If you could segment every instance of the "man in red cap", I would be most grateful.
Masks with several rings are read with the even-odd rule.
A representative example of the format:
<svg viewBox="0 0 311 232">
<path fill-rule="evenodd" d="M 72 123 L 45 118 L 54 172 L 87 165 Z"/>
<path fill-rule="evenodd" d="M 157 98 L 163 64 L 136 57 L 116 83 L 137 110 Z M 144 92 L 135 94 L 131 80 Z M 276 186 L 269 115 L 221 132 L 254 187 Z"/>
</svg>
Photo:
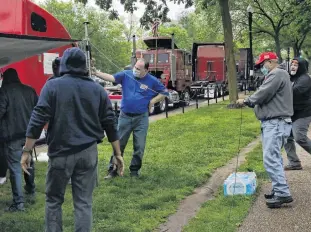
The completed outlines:
<svg viewBox="0 0 311 232">
<path fill-rule="evenodd" d="M 239 99 L 236 104 L 245 105 L 254 108 L 256 116 L 261 122 L 263 157 L 264 166 L 272 182 L 272 192 L 269 194 L 265 194 L 266 203 L 269 208 L 279 208 L 285 203 L 293 202 L 285 176 L 281 151 L 289 136 L 292 128 L 291 116 L 293 115 L 293 99 L 292 86 L 290 81 L 290 77 L 286 70 L 279 66 L 278 62 L 278 58 L 276 54 L 272 52 L 265 52 L 259 55 L 259 59 L 256 63 L 255 68 L 260 68 L 262 73 L 265 75 L 265 80 L 258 90 L 252 95 L 245 99 Z"/>
</svg>

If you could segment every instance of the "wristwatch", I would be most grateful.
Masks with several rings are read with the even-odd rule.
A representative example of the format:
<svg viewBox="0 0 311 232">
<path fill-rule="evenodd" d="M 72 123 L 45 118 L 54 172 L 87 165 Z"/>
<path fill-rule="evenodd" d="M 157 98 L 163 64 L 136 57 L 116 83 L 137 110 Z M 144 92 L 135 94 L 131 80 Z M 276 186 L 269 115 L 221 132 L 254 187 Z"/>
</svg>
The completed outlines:
<svg viewBox="0 0 311 232">
<path fill-rule="evenodd" d="M 28 149 L 24 146 L 22 150 L 23 153 L 28 153 L 32 154 L 32 149 Z"/>
</svg>

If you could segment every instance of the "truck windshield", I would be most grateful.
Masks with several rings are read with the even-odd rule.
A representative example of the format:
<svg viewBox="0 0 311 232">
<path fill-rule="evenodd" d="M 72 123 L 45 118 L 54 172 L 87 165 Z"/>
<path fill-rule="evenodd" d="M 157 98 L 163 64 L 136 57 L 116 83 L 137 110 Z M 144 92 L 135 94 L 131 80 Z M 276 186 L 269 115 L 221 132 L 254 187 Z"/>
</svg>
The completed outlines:
<svg viewBox="0 0 311 232">
<path fill-rule="evenodd" d="M 169 54 L 167 53 L 161 53 L 163 54 L 158 54 L 157 64 L 158 63 L 168 63 L 169 61 Z"/>
<path fill-rule="evenodd" d="M 144 60 L 150 63 L 151 65 L 154 61 L 154 55 L 152 54 L 143 54 L 143 56 Z"/>
</svg>

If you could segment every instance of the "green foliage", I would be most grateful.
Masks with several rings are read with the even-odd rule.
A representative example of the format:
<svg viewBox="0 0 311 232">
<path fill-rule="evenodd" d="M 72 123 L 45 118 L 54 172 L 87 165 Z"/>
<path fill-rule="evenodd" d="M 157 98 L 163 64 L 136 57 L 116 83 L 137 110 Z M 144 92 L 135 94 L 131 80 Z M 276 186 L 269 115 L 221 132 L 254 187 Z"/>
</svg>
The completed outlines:
<svg viewBox="0 0 311 232">
<path fill-rule="evenodd" d="M 237 153 L 241 110 L 228 110 L 224 105 L 214 105 L 204 107 L 183 114 L 170 117 L 150 124 L 141 178 L 137 179 L 131 179 L 126 167 L 125 177 L 107 181 L 103 180 L 111 153 L 111 148 L 106 139 L 99 147 L 99 166 L 100 180 L 99 187 L 95 189 L 93 200 L 93 231 L 122 232 L 152 231 L 165 221 L 168 216 L 174 213 L 182 199 L 186 196 L 191 194 L 194 188 L 205 182 L 215 169 L 227 163 Z M 47 163 L 36 163 L 37 204 L 27 205 L 26 213 L 6 214 L 1 213 L 0 226 L 2 231 L 38 232 L 43 230 L 45 197 L 44 192 Z M 259 125 L 251 109 L 243 109 L 243 123 L 241 139 L 241 147 L 245 146 L 259 134 Z M 63 216 L 64 232 L 73 231 L 73 212 L 71 191 L 68 187 L 63 208 Z M 10 183 L 0 187 L 0 207 L 4 208 L 5 204 L 11 200 Z M 132 154 L 132 140 L 130 140 L 125 152 L 125 163 L 128 168 Z"/>
<path fill-rule="evenodd" d="M 174 33 L 175 37 L 175 42 L 179 48 L 184 49 L 190 50 L 192 47 L 192 41 L 187 32 L 181 25 L 175 24 L 172 24 L 168 25 L 163 25 L 159 27 L 159 35 L 162 36 L 171 36 L 172 33 Z"/>
<path fill-rule="evenodd" d="M 89 29 L 89 35 L 91 43 L 102 52 L 100 54 L 93 46 L 92 53 L 96 60 L 96 66 L 105 72 L 110 73 L 116 72 L 130 63 L 131 51 L 131 42 L 127 41 L 124 33 L 127 27 L 120 20 L 110 20 L 107 12 L 97 10 L 90 7 L 86 7 L 82 4 L 74 4 L 70 2 L 51 0 L 47 0 L 42 6 L 59 20 L 66 28 L 73 38 L 78 39 L 84 39 L 84 27 L 83 22 L 88 21 L 90 22 Z"/>
</svg>

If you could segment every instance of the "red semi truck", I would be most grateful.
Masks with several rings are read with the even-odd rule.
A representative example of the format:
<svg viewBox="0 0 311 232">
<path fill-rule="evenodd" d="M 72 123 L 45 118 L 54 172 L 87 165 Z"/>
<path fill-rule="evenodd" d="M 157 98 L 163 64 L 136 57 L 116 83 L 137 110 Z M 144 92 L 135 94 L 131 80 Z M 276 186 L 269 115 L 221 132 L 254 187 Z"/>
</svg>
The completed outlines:
<svg viewBox="0 0 311 232">
<path fill-rule="evenodd" d="M 225 93 L 227 93 L 227 86 L 226 69 L 224 43 L 193 43 L 192 50 L 192 62 L 193 66 L 192 71 L 192 82 L 191 90 L 196 93 L 199 97 L 210 98 L 215 98 L 221 96 Z"/>
<path fill-rule="evenodd" d="M 143 58 L 150 62 L 149 70 L 152 74 L 161 80 L 164 85 L 168 88 L 170 94 L 168 100 L 168 106 L 178 106 L 180 103 L 188 105 L 191 99 L 195 96 L 206 98 L 213 98 L 221 96 L 228 93 L 228 82 L 226 70 L 224 43 L 193 43 L 192 54 L 182 49 L 178 49 L 174 41 L 174 35 L 171 37 L 150 37 L 143 39 L 148 49 L 144 50 L 135 50 L 135 35 L 133 38 L 133 48 L 132 67 L 138 58 Z M 247 72 L 247 66 L 243 69 L 247 61 L 247 53 L 244 49 L 240 49 L 237 65 L 237 71 L 242 71 Z M 122 96 L 122 86 L 113 87 L 107 87 L 113 95 L 111 99 L 117 104 L 119 109 Z M 152 113 L 163 112 L 165 109 L 165 102 L 163 101 L 156 105 Z M 242 85 L 243 80 L 239 79 L 237 88 Z M 131 68 L 130 65 L 125 68 Z"/>
<path fill-rule="evenodd" d="M 29 0 L 0 0 L 1 7 L 0 10 L 0 74 L 9 68 L 13 68 L 17 70 L 20 79 L 22 83 L 32 86 L 36 91 L 38 95 L 47 79 L 52 75 L 51 62 L 57 57 L 61 56 L 66 48 L 74 46 L 77 41 L 71 39 L 70 35 L 61 23 L 49 13 Z"/>
</svg>

